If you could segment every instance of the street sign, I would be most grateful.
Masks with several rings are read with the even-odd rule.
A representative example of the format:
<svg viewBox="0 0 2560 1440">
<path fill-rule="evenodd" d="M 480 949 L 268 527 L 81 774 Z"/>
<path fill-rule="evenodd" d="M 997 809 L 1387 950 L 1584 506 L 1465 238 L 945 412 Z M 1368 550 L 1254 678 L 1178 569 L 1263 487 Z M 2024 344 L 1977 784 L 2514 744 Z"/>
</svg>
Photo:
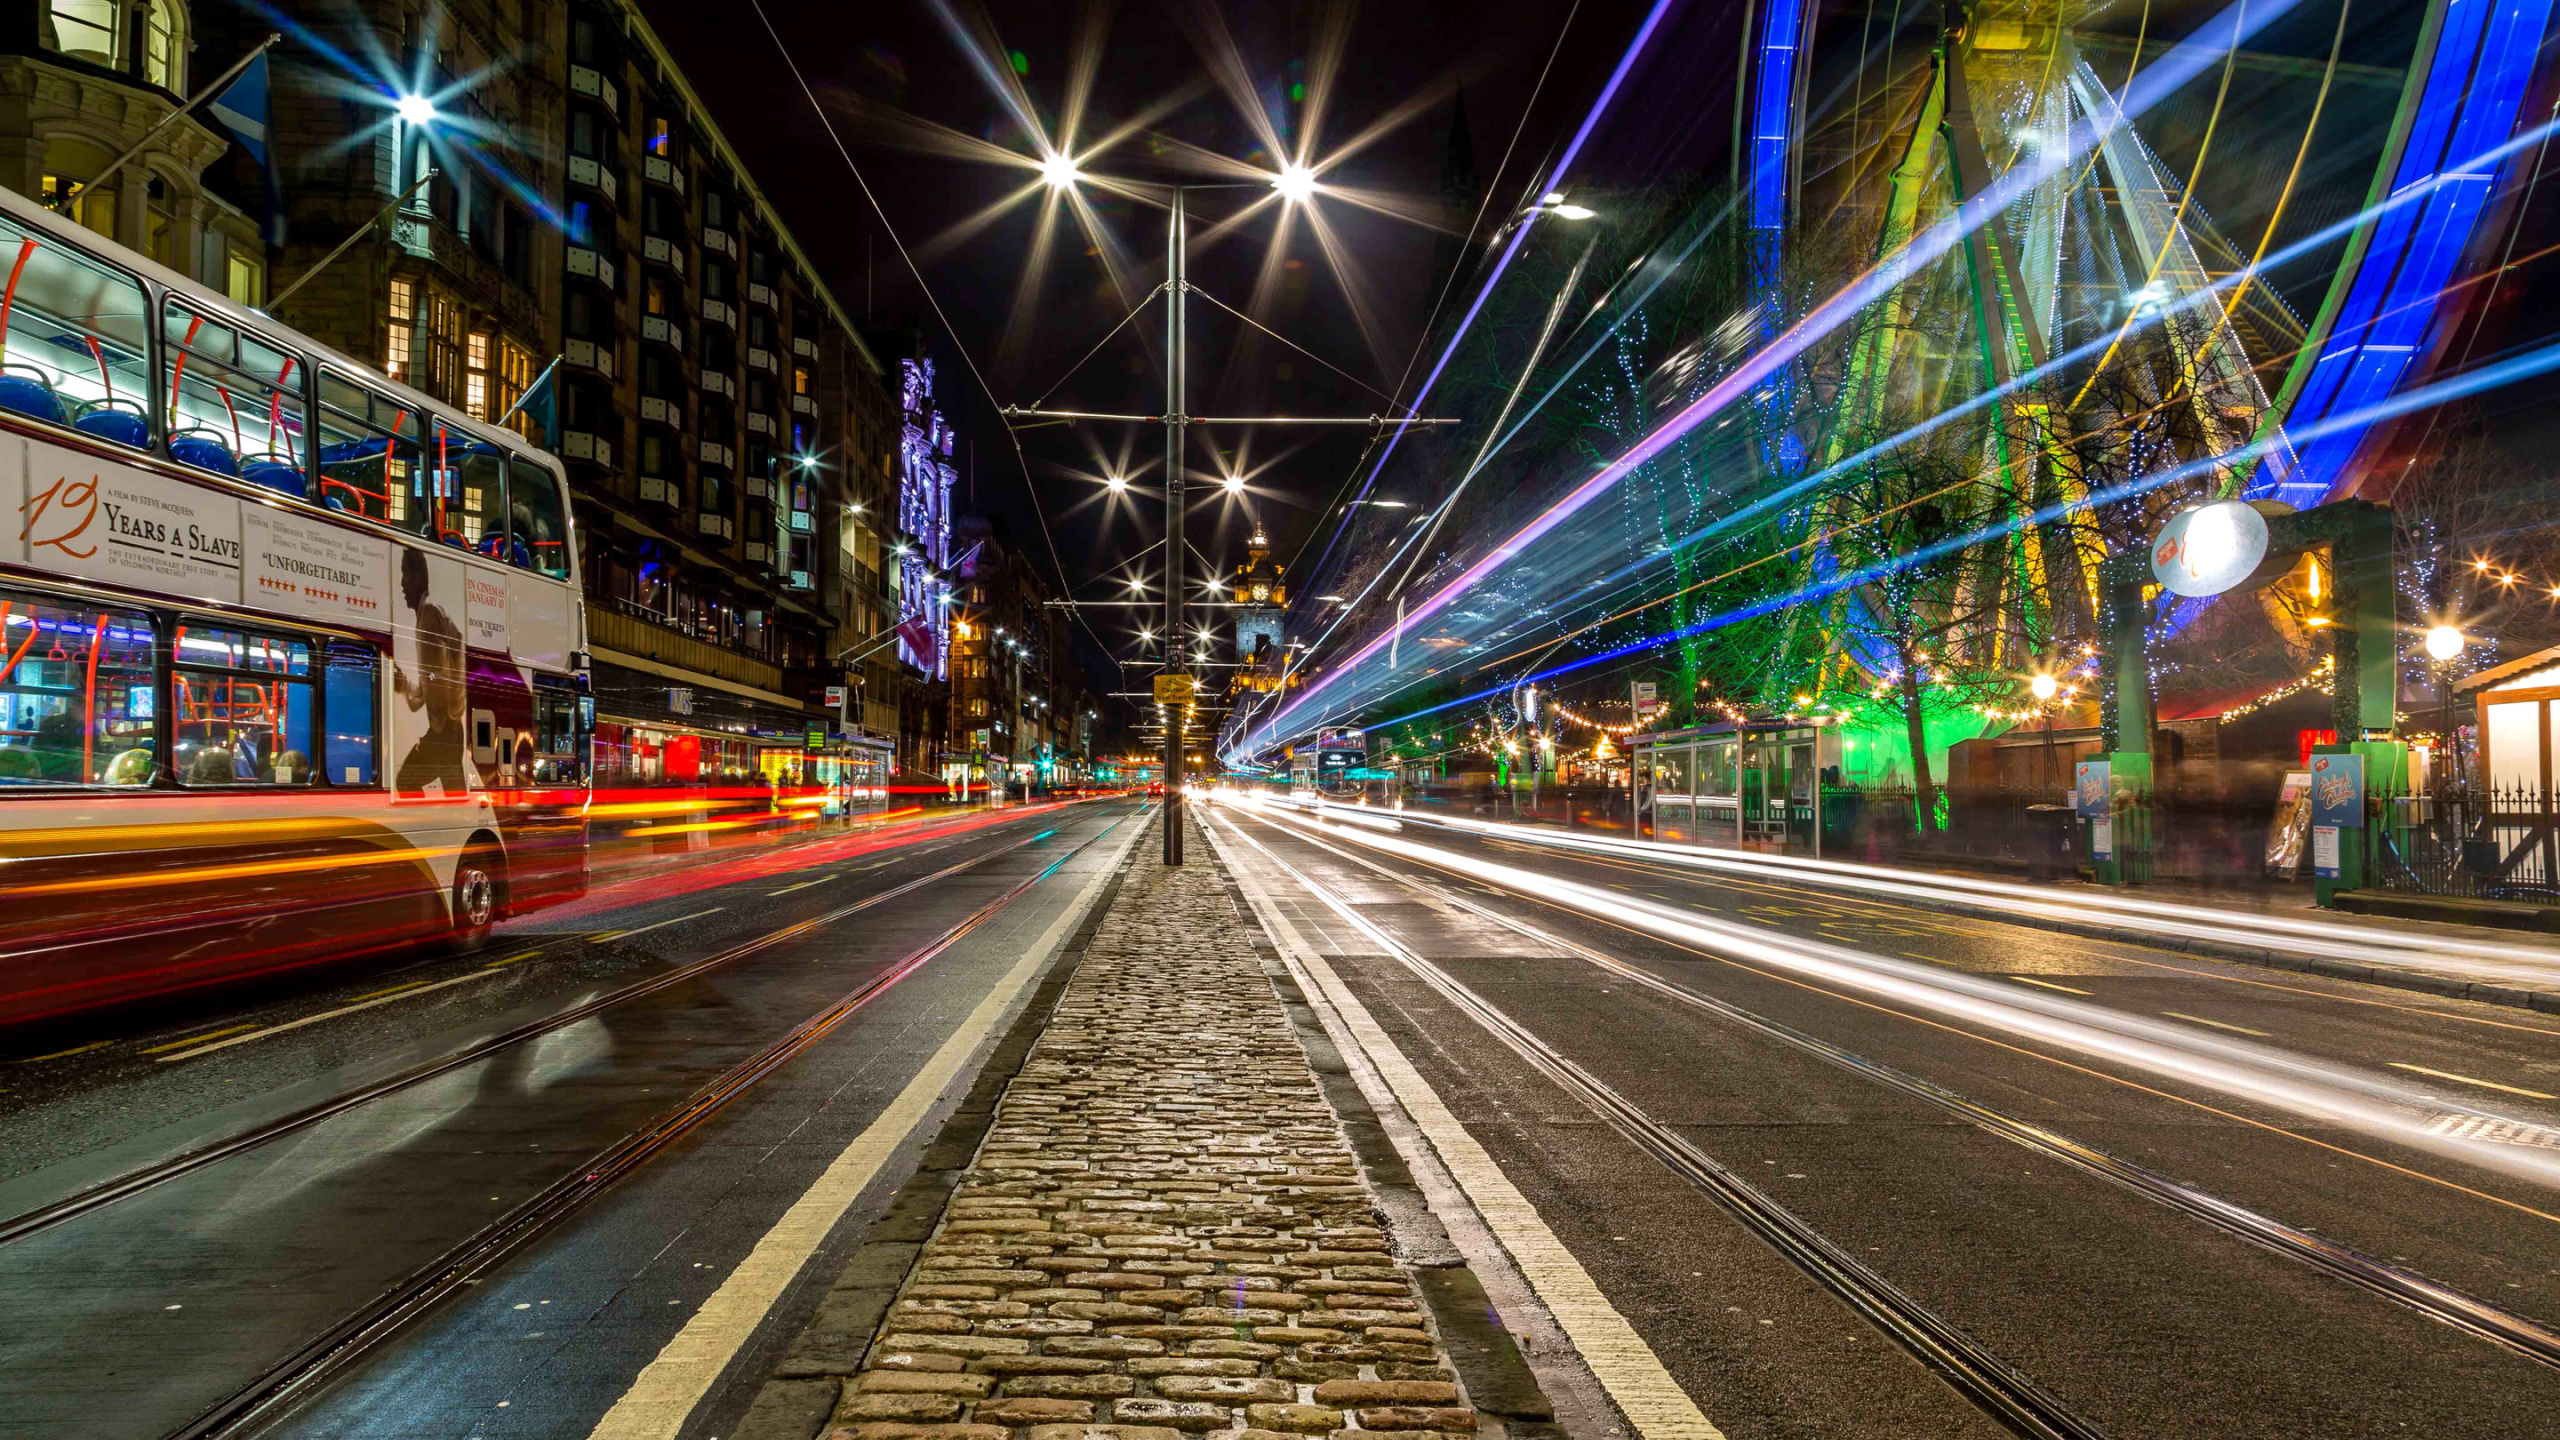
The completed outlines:
<svg viewBox="0 0 2560 1440">
<path fill-rule="evenodd" d="M 805 748 L 808 752 L 819 752 L 825 749 L 829 740 L 829 728 L 824 722 L 811 722 L 806 729 Z"/>
<path fill-rule="evenodd" d="M 1187 673 L 1166 673 L 1153 676 L 1153 691 L 1155 700 L 1162 705 L 1187 702 L 1193 698 L 1195 685 L 1194 677 Z"/>
<path fill-rule="evenodd" d="M 847 686 L 824 686 L 824 704 L 830 708 L 840 709 L 846 701 Z"/>
<path fill-rule="evenodd" d="M 1631 699 L 1635 722 L 1640 725 L 1649 718 L 1657 703 L 1657 685 L 1653 682 L 1632 682 Z"/>
</svg>

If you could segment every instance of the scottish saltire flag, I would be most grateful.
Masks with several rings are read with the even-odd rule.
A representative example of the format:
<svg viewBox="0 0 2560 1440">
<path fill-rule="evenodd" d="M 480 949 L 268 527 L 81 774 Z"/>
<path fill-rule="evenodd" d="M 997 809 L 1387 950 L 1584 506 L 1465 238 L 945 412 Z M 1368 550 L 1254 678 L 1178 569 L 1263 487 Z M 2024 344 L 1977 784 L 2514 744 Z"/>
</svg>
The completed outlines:
<svg viewBox="0 0 2560 1440">
<path fill-rule="evenodd" d="M 261 54 L 249 63 L 238 77 L 206 105 L 207 112 L 231 132 L 236 142 L 258 164 L 263 174 L 265 211 L 262 228 L 269 244 L 284 244 L 284 211 L 275 158 L 269 142 L 269 56 Z"/>
</svg>

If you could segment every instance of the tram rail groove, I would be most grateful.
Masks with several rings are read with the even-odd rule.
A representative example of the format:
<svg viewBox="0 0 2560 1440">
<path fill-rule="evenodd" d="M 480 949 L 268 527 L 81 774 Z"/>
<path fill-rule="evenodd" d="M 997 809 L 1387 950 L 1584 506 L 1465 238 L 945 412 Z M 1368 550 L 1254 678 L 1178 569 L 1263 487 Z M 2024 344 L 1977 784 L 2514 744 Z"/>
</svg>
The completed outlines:
<svg viewBox="0 0 2560 1440">
<path fill-rule="evenodd" d="M 1343 904 L 1286 861 L 1256 842 L 1263 854 L 1344 920 L 1639 1148 L 1686 1181 L 2006 1429 L 2030 1440 L 2107 1440 L 2107 1432 L 2071 1408 L 2064 1400 L 1905 1292 L 1736 1173 L 1676 1134 L 1395 937 Z M 1390 876 L 1390 872 L 1292 830 L 1281 832 Z"/>
<path fill-rule="evenodd" d="M 7 1245 L 476 1062 L 619 1005 L 687 981 L 972 868 L 1037 841 L 1035 836 L 957 863 L 812 918 L 780 928 L 720 952 L 618 988 L 574 1007 L 521 1024 L 429 1061 L 79 1190 L 62 1198 L 0 1220 L 0 1248 Z"/>
<path fill-rule="evenodd" d="M 535 1194 L 363 1306 L 170 1434 L 169 1440 L 212 1440 L 246 1433 L 288 1407 L 521 1247 L 531 1242 L 824 1037 L 889 989 L 975 930 L 1123 822 L 1116 821 L 988 902 L 761 1050 L 697 1089 L 666 1116 L 598 1152 L 589 1162 Z M 759 947 L 829 922 L 822 916 L 757 942 Z M 962 869 L 1033 842 L 1026 840 L 950 869 Z M 873 898 L 875 902 L 911 888 L 919 881 Z"/>
<path fill-rule="evenodd" d="M 2458 1330 L 2545 1365 L 2560 1368 L 2560 1330 L 2422 1274 L 2194 1187 L 2139 1164 L 1968 1098 L 1952 1090 L 1641 969 L 1626 961 L 1506 915 L 1436 885 L 1427 885 L 1358 856 L 1335 852 L 1413 889 L 1520 934 L 1569 951 L 1618 978 L 1723 1018 L 1904 1095 L 1924 1101 L 2039 1155 L 2062 1162 L 2270 1251 L 2367 1290 Z"/>
</svg>

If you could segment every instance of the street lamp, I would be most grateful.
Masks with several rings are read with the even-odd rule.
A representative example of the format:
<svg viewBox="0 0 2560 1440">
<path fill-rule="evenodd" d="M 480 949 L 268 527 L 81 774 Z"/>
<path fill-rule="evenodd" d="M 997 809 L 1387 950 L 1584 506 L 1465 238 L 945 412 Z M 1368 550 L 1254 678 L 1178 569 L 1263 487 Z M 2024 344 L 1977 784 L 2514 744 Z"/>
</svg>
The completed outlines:
<svg viewBox="0 0 2560 1440">
<path fill-rule="evenodd" d="M 1313 198 L 1317 184 L 1315 171 L 1295 162 L 1285 162 L 1270 184 L 1284 201 L 1293 204 L 1306 204 Z"/>
<path fill-rule="evenodd" d="M 1054 189 L 1062 190 L 1080 181 L 1083 177 L 1072 157 L 1063 152 L 1055 152 L 1040 160 L 1039 169 L 1044 182 Z"/>
<path fill-rule="evenodd" d="M 1126 491 L 1129 483 L 1126 477 L 1118 474 L 1113 474 L 1106 477 L 1105 482 L 1107 489 L 1115 493 L 1121 493 Z"/>
<path fill-rule="evenodd" d="M 2449 661 L 2460 655 L 2466 643 L 2465 636 L 2458 628 L 2448 624 L 2439 624 L 2429 629 L 2424 636 L 2424 647 L 2429 656 L 2439 661 Z"/>
<path fill-rule="evenodd" d="M 1597 212 L 1589 208 L 1569 202 L 1563 194 L 1550 191 L 1530 210 L 1568 221 L 1581 221 L 1595 218 Z"/>
<path fill-rule="evenodd" d="M 440 117 L 433 101 L 424 95 L 402 95 L 395 103 L 395 111 L 401 120 L 412 126 L 425 126 L 431 124 Z"/>
</svg>

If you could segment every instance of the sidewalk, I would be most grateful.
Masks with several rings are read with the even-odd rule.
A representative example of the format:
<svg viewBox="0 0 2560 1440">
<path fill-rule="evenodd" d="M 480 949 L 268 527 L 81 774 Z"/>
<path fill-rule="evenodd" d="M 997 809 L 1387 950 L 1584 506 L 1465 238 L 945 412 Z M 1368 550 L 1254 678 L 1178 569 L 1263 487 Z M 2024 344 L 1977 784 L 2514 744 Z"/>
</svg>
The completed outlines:
<svg viewBox="0 0 2560 1440">
<path fill-rule="evenodd" d="M 939 1197 L 928 1168 L 879 1222 L 732 1440 L 1174 1440 L 1208 1431 L 1228 1440 L 1314 1436 L 1441 1440 L 1501 1427 L 1471 1407 L 1409 1268 L 1399 1262 L 1352 1149 L 1250 939 L 1213 852 L 1194 828 L 1189 866 L 1168 872 L 1151 830 L 1064 986 L 968 1162 L 927 1233 L 919 1210 Z"/>
</svg>

